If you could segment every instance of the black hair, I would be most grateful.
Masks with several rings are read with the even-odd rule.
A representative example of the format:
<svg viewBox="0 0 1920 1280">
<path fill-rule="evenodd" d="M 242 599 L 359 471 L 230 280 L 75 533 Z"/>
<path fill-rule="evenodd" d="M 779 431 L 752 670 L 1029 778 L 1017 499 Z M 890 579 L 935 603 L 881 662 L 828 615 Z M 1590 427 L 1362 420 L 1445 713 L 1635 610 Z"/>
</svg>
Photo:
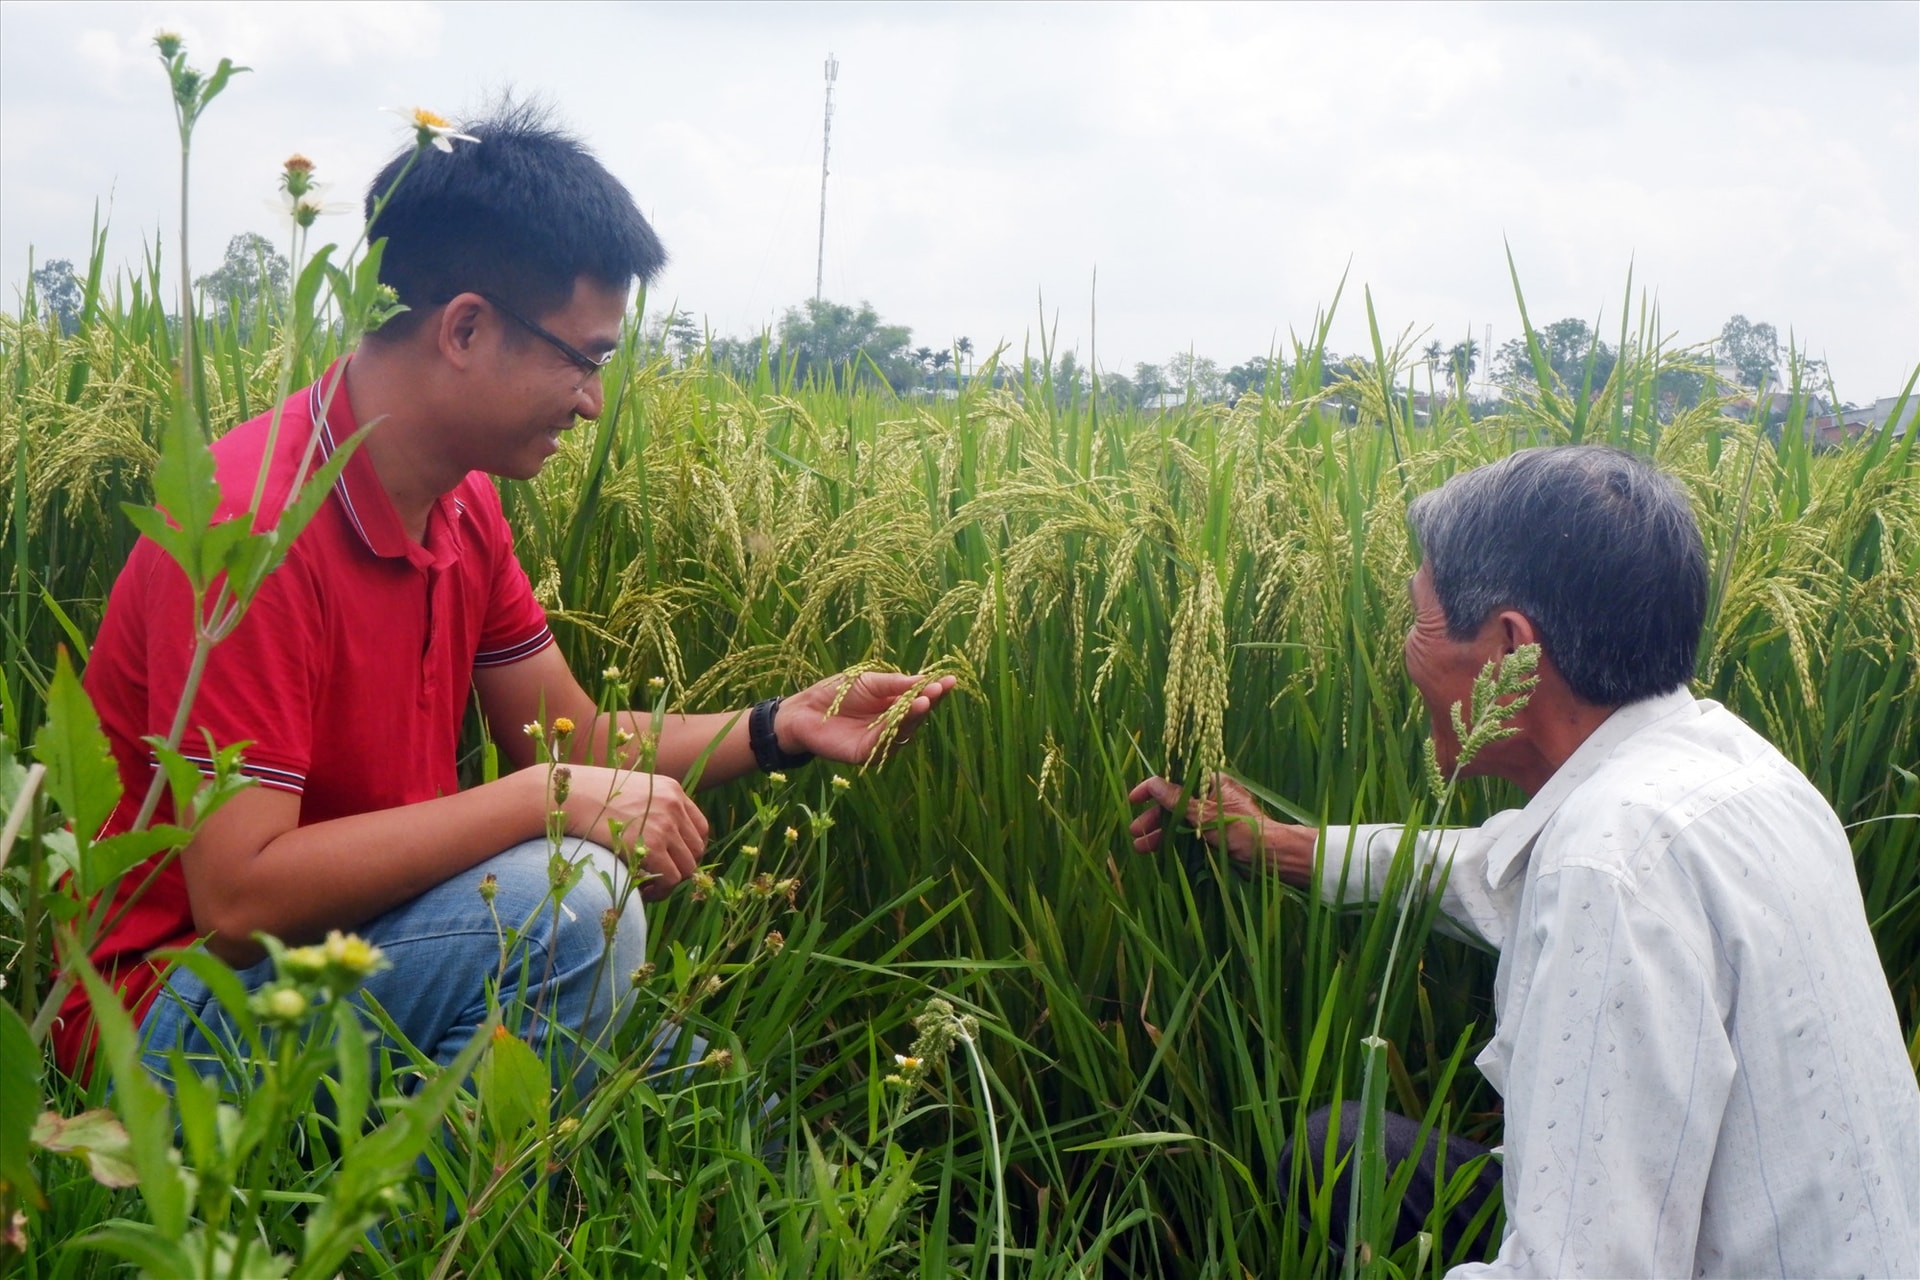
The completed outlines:
<svg viewBox="0 0 1920 1280">
<path fill-rule="evenodd" d="M 1456 640 L 1470 637 L 1497 609 L 1514 608 L 1535 623 L 1545 652 L 1576 696 L 1591 704 L 1615 707 L 1665 693 L 1689 681 L 1693 673 L 1708 598 L 1705 547 L 1683 490 L 1648 461 L 1617 449 L 1594 446 L 1531 448 L 1459 475 L 1415 499 L 1407 512 L 1449 629 Z"/>
<path fill-rule="evenodd" d="M 652 280 L 667 260 L 662 245 L 624 186 L 607 171 L 578 138 L 552 124 L 542 107 L 508 100 L 484 118 L 460 125 L 479 142 L 454 141 L 451 153 L 427 146 L 375 218 L 378 198 L 395 185 L 414 150 L 411 146 L 388 162 L 370 184 L 365 205 L 371 236 L 386 238 L 379 276 L 409 309 L 384 326 L 380 333 L 401 337 L 428 311 L 467 291 L 489 293 L 521 313 L 539 318 L 565 306 L 580 275 L 617 287 Z"/>
</svg>

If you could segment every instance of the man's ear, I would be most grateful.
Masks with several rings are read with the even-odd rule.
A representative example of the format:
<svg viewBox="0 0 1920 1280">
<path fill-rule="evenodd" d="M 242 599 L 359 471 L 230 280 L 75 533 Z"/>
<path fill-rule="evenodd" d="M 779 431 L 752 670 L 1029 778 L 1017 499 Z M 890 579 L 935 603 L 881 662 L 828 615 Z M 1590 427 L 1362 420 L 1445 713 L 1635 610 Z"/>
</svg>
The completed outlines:
<svg viewBox="0 0 1920 1280">
<path fill-rule="evenodd" d="M 1503 655 L 1511 655 L 1521 646 L 1540 643 L 1539 632 L 1532 620 L 1518 610 L 1506 609 L 1496 614 L 1496 622 L 1499 629 Z"/>
<path fill-rule="evenodd" d="M 474 361 L 483 330 L 492 316 L 491 310 L 479 295 L 472 293 L 458 294 L 442 308 L 435 326 L 436 345 L 442 358 L 455 368 L 464 372 Z"/>
</svg>

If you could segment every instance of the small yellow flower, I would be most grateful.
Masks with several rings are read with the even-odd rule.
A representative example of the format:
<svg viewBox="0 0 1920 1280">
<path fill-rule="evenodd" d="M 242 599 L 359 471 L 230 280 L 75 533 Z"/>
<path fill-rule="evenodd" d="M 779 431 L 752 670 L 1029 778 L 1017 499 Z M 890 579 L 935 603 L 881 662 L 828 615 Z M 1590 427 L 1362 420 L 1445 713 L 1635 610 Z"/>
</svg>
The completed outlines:
<svg viewBox="0 0 1920 1280">
<path fill-rule="evenodd" d="M 322 977 L 331 961 L 323 947 L 311 945 L 290 949 L 284 953 L 281 964 L 283 976 L 298 981 L 314 981 Z"/>
<path fill-rule="evenodd" d="M 182 38 L 179 33 L 168 30 L 157 31 L 153 39 L 153 44 L 163 58 L 170 60 L 179 54 L 183 46 Z"/>
<path fill-rule="evenodd" d="M 907 1055 L 895 1054 L 896 1065 L 906 1071 L 918 1071 L 922 1065 L 922 1059 Z"/>
<path fill-rule="evenodd" d="M 542 736 L 542 727 L 536 722 L 531 722 L 523 726 L 523 733 L 527 736 L 533 738 L 537 738 Z"/>
<path fill-rule="evenodd" d="M 799 833 L 796 828 L 789 826 L 784 830 L 784 837 L 788 843 L 795 843 L 799 838 Z"/>
<path fill-rule="evenodd" d="M 618 681 L 621 677 L 621 669 L 616 665 L 610 665 L 603 669 L 602 675 L 603 679 L 609 682 Z"/>
<path fill-rule="evenodd" d="M 377 947 L 354 934 L 343 934 L 338 930 L 330 932 L 324 944 L 327 959 L 337 969 L 357 977 L 368 976 L 384 965 L 384 957 Z"/>
<path fill-rule="evenodd" d="M 692 895 L 695 901 L 702 901 L 713 891 L 715 881 L 712 875 L 704 870 L 696 870 L 690 878 L 693 886 Z"/>
<path fill-rule="evenodd" d="M 623 748 L 635 740 L 635 736 L 631 731 L 624 729 L 617 729 L 614 734 L 614 745 L 618 748 Z"/>
<path fill-rule="evenodd" d="M 831 777 L 831 784 L 834 789 L 843 791 L 849 789 L 851 785 L 850 781 L 844 776 L 835 774 Z"/>
<path fill-rule="evenodd" d="M 555 734 L 563 737 L 572 734 L 575 728 L 574 722 L 567 716 L 559 716 L 553 722 L 553 729 Z"/>
<path fill-rule="evenodd" d="M 703 1059 L 701 1065 L 724 1071 L 733 1064 L 733 1054 L 728 1049 L 714 1049 Z"/>
<path fill-rule="evenodd" d="M 771 782 L 778 784 L 787 784 L 788 778 L 784 772 L 776 771 L 770 771 L 767 776 Z"/>
<path fill-rule="evenodd" d="M 657 691 L 664 689 L 665 685 L 665 681 L 663 677 L 657 675 L 649 678 L 647 683 L 650 690 Z"/>
<path fill-rule="evenodd" d="M 756 857 L 759 853 L 759 849 L 758 845 L 750 844 L 743 844 L 740 848 L 741 854 L 748 857 Z"/>
</svg>

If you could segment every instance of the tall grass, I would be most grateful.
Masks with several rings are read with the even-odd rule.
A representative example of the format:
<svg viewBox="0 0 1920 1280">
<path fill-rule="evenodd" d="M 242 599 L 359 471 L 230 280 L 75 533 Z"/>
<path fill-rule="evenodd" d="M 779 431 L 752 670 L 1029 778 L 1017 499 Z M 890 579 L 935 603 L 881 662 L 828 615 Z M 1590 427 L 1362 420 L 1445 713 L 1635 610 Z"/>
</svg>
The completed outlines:
<svg viewBox="0 0 1920 1280">
<path fill-rule="evenodd" d="M 1399 665 L 1414 558 L 1402 516 L 1410 496 L 1524 443 L 1586 439 L 1645 451 L 1685 482 L 1708 541 L 1715 591 L 1697 688 L 1748 718 L 1806 771 L 1849 825 L 1867 904 L 1901 1016 L 1920 1053 L 1920 662 L 1920 492 L 1911 437 L 1815 455 L 1796 416 L 1775 441 L 1718 401 L 1662 412 L 1655 381 L 1686 356 L 1641 308 L 1604 386 L 1548 387 L 1476 421 L 1458 398 L 1415 420 L 1411 342 L 1381 339 L 1365 377 L 1325 375 L 1319 339 L 1289 353 L 1295 377 L 1258 397 L 1150 416 L 1054 388 L 1031 361 L 1017 386 L 995 385 L 991 361 L 950 403 L 904 402 L 869 384 L 800 383 L 772 363 L 739 382 L 700 359 L 677 369 L 629 328 L 600 422 L 580 425 L 536 481 L 501 486 L 520 552 L 575 671 L 663 677 L 690 708 L 718 708 L 861 663 L 957 671 L 964 685 L 907 752 L 841 791 L 802 773 L 785 790 L 736 785 L 708 795 L 725 880 L 747 886 L 766 861 L 801 881 L 796 910 L 777 918 L 724 893 L 652 907 L 658 986 L 619 1052 L 635 1053 L 667 1018 L 684 1020 L 732 1058 L 694 1077 L 613 1076 L 570 1139 L 544 1138 L 558 1182 L 453 1159 L 354 1267 L 367 1274 L 992 1274 L 1293 1275 L 1335 1270 L 1319 1153 L 1280 1154 L 1309 1109 L 1361 1093 L 1365 1034 L 1380 1029 L 1390 1105 L 1459 1133 L 1497 1135 L 1497 1099 L 1469 1063 L 1491 1030 L 1491 957 L 1431 933 L 1431 902 L 1418 898 L 1390 975 L 1394 913 L 1329 908 L 1267 878 L 1242 880 L 1196 840 L 1145 860 L 1128 850 L 1126 789 L 1144 772 L 1232 768 L 1311 818 L 1477 820 L 1515 795 L 1474 783 L 1440 816 L 1422 780 L 1423 715 Z M 0 457 L 10 460 L 3 733 L 18 744 L 41 722 L 55 647 L 83 656 L 132 535 L 118 503 L 147 501 L 179 328 L 164 315 L 161 267 L 107 284 L 98 240 L 78 329 L 64 337 L 28 304 L 0 323 Z M 83 1274 L 105 1263 L 62 1249 L 63 1240 L 138 1203 L 43 1155 L 50 1207 L 30 1216 L 24 1274 Z M 236 421 L 269 405 L 283 348 L 277 333 L 203 326 L 204 389 L 213 421 Z M 273 1155 L 273 1186 L 251 1229 L 290 1241 L 334 1168 L 316 1120 L 312 1143 Z M 895 1068 L 933 996 L 976 1020 L 974 1040 L 914 1073 Z M 17 935 L 25 888 L 9 870 L 0 919 Z M 331 355 L 324 331 L 294 354 L 308 373 Z M 405 1063 L 372 1091 L 396 1097 Z M 480 1118 L 468 1149 L 497 1143 Z"/>
</svg>

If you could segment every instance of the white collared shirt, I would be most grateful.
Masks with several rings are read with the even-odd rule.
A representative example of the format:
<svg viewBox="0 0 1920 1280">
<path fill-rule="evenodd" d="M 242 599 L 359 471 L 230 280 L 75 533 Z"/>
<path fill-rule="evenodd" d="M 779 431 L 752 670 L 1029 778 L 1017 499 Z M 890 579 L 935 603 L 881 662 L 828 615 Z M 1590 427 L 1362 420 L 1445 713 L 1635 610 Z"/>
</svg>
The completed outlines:
<svg viewBox="0 0 1920 1280">
<path fill-rule="evenodd" d="M 1476 1062 L 1505 1100 L 1503 1187 L 1509 1220 L 1497 1261 L 1456 1268 L 1457 1276 L 1920 1276 L 1920 1092 L 1867 921 L 1847 839 L 1831 808 L 1800 772 L 1734 714 L 1682 690 L 1616 710 L 1523 809 L 1501 812 L 1476 829 L 1424 833 L 1421 848 L 1453 857 L 1441 907 L 1459 925 L 1498 949 L 1495 1035 Z M 1350 900 L 1383 881 L 1401 832 L 1397 826 L 1329 827 L 1321 893 Z"/>
</svg>

